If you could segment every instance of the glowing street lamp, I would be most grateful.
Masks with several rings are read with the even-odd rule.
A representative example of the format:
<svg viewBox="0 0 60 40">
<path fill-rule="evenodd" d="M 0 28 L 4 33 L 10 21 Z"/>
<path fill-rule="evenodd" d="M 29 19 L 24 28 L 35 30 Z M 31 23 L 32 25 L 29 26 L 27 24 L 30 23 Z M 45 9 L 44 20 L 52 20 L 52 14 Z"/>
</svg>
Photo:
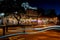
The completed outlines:
<svg viewBox="0 0 60 40">
<path fill-rule="evenodd" d="M 16 12 L 18 11 L 14 12 L 16 14 L 19 12 Z"/>
<path fill-rule="evenodd" d="M 0 17 L 5 15 L 6 14 L 2 13 L 1 12 Z"/>
</svg>

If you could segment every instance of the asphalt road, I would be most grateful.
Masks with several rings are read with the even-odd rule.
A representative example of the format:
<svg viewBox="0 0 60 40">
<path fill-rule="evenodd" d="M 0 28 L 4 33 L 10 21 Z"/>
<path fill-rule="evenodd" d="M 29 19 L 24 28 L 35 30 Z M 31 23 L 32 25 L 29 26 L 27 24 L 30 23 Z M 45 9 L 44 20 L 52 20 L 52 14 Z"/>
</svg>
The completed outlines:
<svg viewBox="0 0 60 40">
<path fill-rule="evenodd" d="M 42 32 L 35 34 L 30 34 L 20 35 L 9 37 L 10 40 L 60 40 L 60 32 L 55 30 L 52 30 L 48 31 Z"/>
<path fill-rule="evenodd" d="M 48 30 L 50 31 L 39 32 L 35 34 L 26 34 L 18 35 L 10 37 L 9 38 L 8 36 L 9 40 L 60 40 L 60 31 L 56 30 Z M 11 33 L 9 34 L 14 33 L 22 31 L 21 32 L 24 30 L 20 30 L 18 26 L 17 28 L 9 28 L 8 32 L 9 31 L 7 34 L 8 34 Z M 35 32 L 37 31 L 29 30 L 25 30 L 25 32 Z M 1 33 L 3 31 L 1 30 L 0 30 Z M 0 40 L 2 40 L 1 38 Z M 5 40 L 5 39 L 4 38 L 4 40 Z"/>
</svg>

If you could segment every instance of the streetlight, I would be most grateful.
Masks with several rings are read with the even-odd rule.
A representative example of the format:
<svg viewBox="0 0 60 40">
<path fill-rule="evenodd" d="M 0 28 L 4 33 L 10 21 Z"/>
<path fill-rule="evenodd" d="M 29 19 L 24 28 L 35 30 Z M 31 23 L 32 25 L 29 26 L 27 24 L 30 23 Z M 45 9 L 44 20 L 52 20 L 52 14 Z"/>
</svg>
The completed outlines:
<svg viewBox="0 0 60 40">
<path fill-rule="evenodd" d="M 4 13 L 1 13 L 0 16 L 1 17 L 5 15 Z"/>
<path fill-rule="evenodd" d="M 16 12 L 18 11 L 14 12 L 16 14 L 19 12 Z"/>
</svg>

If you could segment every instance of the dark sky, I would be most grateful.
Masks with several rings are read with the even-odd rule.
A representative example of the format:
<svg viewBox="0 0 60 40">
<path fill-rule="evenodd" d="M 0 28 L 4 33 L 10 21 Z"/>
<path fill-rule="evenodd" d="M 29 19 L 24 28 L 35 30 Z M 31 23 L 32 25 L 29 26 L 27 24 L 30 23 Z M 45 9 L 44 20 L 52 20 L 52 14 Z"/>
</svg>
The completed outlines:
<svg viewBox="0 0 60 40">
<path fill-rule="evenodd" d="M 40 8 L 44 8 L 45 10 L 49 9 L 53 9 L 51 8 L 55 9 L 57 14 L 60 14 L 60 1 L 58 0 L 29 0 L 31 1 L 28 0 L 30 5 L 35 7 L 35 6 Z M 0 0 L 1 1 L 3 0 Z"/>
<path fill-rule="evenodd" d="M 58 0 L 33 0 L 29 2 L 31 6 L 35 6 L 40 8 L 44 8 L 45 10 L 49 9 L 53 9 L 51 8 L 55 9 L 57 14 L 60 14 L 60 1 Z"/>
</svg>

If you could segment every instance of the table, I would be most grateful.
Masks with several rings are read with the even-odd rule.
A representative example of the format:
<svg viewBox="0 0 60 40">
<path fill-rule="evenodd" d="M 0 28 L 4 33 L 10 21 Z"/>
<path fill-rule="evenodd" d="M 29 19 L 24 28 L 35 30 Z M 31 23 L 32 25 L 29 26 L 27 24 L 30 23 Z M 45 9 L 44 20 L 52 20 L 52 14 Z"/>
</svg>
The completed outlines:
<svg viewBox="0 0 60 40">
<path fill-rule="evenodd" d="M 6 32 L 8 32 L 8 28 L 11 27 L 17 27 L 19 25 L 6 25 Z"/>
<path fill-rule="evenodd" d="M 5 30 L 6 32 L 5 27 L 7 26 L 4 25 L 0 25 L 0 28 L 4 29 L 3 30 L 3 35 L 5 35 Z"/>
<path fill-rule="evenodd" d="M 8 32 L 8 28 L 11 27 L 19 27 L 19 26 L 24 29 L 23 33 L 24 32 L 25 33 L 25 27 L 28 26 L 33 26 L 31 25 L 7 25 L 6 28 L 6 32 Z"/>
</svg>

